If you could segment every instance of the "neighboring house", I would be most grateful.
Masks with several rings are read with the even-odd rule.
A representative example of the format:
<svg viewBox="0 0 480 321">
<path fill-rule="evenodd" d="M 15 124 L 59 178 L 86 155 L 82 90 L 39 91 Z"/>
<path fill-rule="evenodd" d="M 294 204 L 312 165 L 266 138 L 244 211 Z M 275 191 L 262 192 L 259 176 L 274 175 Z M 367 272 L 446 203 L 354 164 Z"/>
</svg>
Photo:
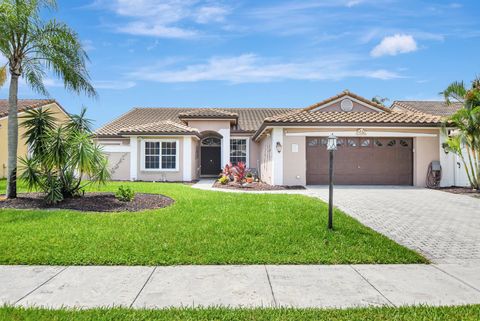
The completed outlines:
<svg viewBox="0 0 480 321">
<path fill-rule="evenodd" d="M 391 110 L 348 91 L 344 92 L 306 108 L 285 109 L 275 108 L 135 108 L 97 130 L 96 136 L 109 158 L 113 178 L 121 180 L 176 181 L 191 181 L 203 176 L 208 177 L 218 176 L 225 163 L 246 162 L 249 167 L 256 169 L 261 180 L 274 185 L 293 185 L 326 184 L 328 179 L 328 155 L 326 149 L 326 137 L 332 133 L 339 137 L 335 160 L 335 180 L 337 184 L 407 185 L 424 186 L 428 167 L 431 161 L 444 160 L 442 145 L 444 139 L 441 128 L 443 117 L 420 109 L 400 109 L 397 101 Z"/>
<path fill-rule="evenodd" d="M 21 125 L 22 121 L 21 117 L 25 115 L 25 111 L 29 109 L 44 108 L 51 110 L 60 123 L 61 123 L 69 118 L 68 114 L 55 100 L 39 99 L 19 99 L 18 104 L 19 130 L 19 138 L 17 155 L 20 157 L 24 157 L 28 151 L 27 145 L 23 135 L 25 131 Z M 8 100 L 0 99 L 0 178 L 5 178 L 7 174 L 8 146 Z"/>
</svg>

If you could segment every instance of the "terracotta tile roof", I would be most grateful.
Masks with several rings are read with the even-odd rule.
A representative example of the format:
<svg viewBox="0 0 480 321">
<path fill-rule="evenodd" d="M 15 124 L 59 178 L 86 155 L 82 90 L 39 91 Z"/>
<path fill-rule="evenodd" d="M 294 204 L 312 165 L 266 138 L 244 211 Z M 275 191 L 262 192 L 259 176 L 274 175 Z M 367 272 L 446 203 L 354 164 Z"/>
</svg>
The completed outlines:
<svg viewBox="0 0 480 321">
<path fill-rule="evenodd" d="M 175 108 L 166 107 L 164 108 L 135 108 L 106 124 L 95 132 L 100 137 L 109 137 L 121 135 L 120 130 L 129 127 L 159 122 L 169 120 L 184 126 L 185 124 L 180 118 L 181 114 L 192 112 L 194 113 L 200 109 L 204 110 L 207 109 L 217 110 L 217 108 Z M 295 109 L 289 108 L 219 108 L 220 111 L 238 115 L 238 120 L 236 125 L 230 129 L 233 132 L 255 132 L 261 125 L 265 118 L 276 115 L 286 113 Z"/>
<path fill-rule="evenodd" d="M 304 110 L 308 111 L 329 103 L 334 101 L 345 96 L 349 96 L 371 106 L 384 111 L 388 112 L 392 111 L 390 109 L 386 107 L 367 99 L 361 96 L 351 92 L 349 90 L 345 90 L 337 95 L 336 95 L 319 102 L 305 108 L 304 109 Z"/>
<path fill-rule="evenodd" d="M 192 110 L 185 112 L 183 112 L 179 113 L 179 119 L 204 118 L 237 119 L 238 118 L 238 114 L 234 112 L 227 111 L 219 109 L 209 108 L 200 108 Z"/>
<path fill-rule="evenodd" d="M 423 113 L 403 112 L 391 111 L 387 113 L 348 112 L 341 112 L 337 111 L 333 112 L 321 112 L 300 111 L 271 117 L 264 119 L 266 123 L 319 123 L 323 124 L 326 123 L 334 125 L 339 124 L 433 124 L 440 124 L 442 121 L 442 117 Z"/>
<path fill-rule="evenodd" d="M 193 134 L 198 135 L 199 133 L 197 129 L 186 126 L 182 124 L 177 123 L 170 120 L 166 120 L 162 121 L 145 124 L 132 126 L 119 129 L 119 134 L 125 134 L 123 135 L 134 134 L 180 134 L 178 133 L 187 134 Z"/>
<path fill-rule="evenodd" d="M 451 115 L 463 107 L 461 103 L 453 103 L 449 105 L 446 104 L 445 101 L 394 101 L 391 108 L 395 110 L 404 110 L 414 112 L 420 112 L 429 114 L 433 115 L 444 116 L 449 116 Z"/>
<path fill-rule="evenodd" d="M 55 102 L 55 100 L 51 99 L 19 99 L 18 102 L 18 112 L 21 112 L 30 109 L 39 107 L 50 104 Z M 8 112 L 9 104 L 7 99 L 0 99 L 0 117 L 4 117 L 8 116 Z"/>
</svg>

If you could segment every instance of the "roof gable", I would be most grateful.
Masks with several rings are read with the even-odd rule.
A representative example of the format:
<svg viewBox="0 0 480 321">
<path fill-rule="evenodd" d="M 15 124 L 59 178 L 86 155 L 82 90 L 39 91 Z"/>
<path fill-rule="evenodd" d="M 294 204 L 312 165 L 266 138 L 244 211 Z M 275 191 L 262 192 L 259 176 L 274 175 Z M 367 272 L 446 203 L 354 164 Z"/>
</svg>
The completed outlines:
<svg viewBox="0 0 480 321">
<path fill-rule="evenodd" d="M 176 134 L 180 133 L 185 134 L 194 134 L 199 135 L 198 130 L 169 120 L 162 121 L 126 127 L 119 129 L 118 133 L 127 135 L 130 134 L 155 134 L 159 133 L 170 134 Z"/>
<path fill-rule="evenodd" d="M 390 109 L 363 97 L 355 94 L 347 90 L 345 90 L 339 94 L 326 99 L 303 109 L 304 111 L 319 112 L 350 112 L 354 111 L 359 112 L 390 112 Z M 340 106 L 345 102 L 348 108 L 349 103 L 350 105 L 350 110 L 345 110 Z"/>
<path fill-rule="evenodd" d="M 195 109 L 188 111 L 179 113 L 178 117 L 181 119 L 204 118 L 225 119 L 236 119 L 238 118 L 238 114 L 234 112 L 227 111 L 219 109 L 209 108 L 197 108 L 199 109 Z"/>
</svg>

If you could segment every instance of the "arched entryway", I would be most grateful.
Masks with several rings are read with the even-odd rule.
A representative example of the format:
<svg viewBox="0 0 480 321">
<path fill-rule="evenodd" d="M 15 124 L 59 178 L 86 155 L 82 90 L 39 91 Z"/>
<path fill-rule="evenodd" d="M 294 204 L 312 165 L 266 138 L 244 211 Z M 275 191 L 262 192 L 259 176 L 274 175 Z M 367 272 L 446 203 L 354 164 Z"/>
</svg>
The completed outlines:
<svg viewBox="0 0 480 321">
<path fill-rule="evenodd" d="M 214 135 L 210 134 L 204 137 L 201 141 L 201 168 L 200 172 L 201 176 L 218 176 L 222 169 L 221 158 L 221 135 L 218 134 Z"/>
</svg>

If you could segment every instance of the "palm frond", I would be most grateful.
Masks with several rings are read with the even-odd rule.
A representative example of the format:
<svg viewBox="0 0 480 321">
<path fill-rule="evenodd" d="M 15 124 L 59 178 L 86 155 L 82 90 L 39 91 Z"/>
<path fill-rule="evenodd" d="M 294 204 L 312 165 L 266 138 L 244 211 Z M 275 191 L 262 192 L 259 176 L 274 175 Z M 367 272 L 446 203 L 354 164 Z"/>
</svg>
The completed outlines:
<svg viewBox="0 0 480 321">
<path fill-rule="evenodd" d="M 467 92 L 467 90 L 463 81 L 457 82 L 459 81 L 454 81 L 456 82 L 451 83 L 445 90 L 440 93 L 444 98 L 447 104 L 450 105 L 452 102 L 452 100 L 463 103 L 465 99 L 465 96 Z"/>
<path fill-rule="evenodd" d="M 6 66 L 2 66 L 4 67 L 0 67 L 0 87 L 1 87 L 6 83 L 7 79 L 7 71 Z"/>
<path fill-rule="evenodd" d="M 79 93 L 84 93 L 92 97 L 98 96 L 96 91 L 91 84 L 89 75 L 86 67 L 86 63 L 89 59 L 81 44 L 77 34 L 66 25 L 66 24 L 52 20 L 41 26 L 39 26 L 32 37 L 34 50 L 36 54 L 36 59 L 42 61 L 45 67 L 54 73 L 58 78 L 63 80 L 66 89 Z"/>
</svg>

